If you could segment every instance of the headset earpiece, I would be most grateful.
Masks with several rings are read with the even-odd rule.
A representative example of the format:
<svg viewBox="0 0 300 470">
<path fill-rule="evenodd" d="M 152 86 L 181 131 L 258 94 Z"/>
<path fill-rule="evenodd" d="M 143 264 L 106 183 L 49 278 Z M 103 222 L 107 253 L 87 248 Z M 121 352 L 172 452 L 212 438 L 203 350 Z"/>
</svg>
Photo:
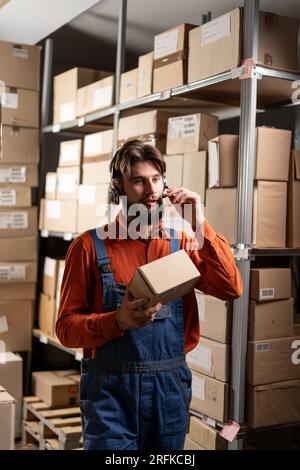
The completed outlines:
<svg viewBox="0 0 300 470">
<path fill-rule="evenodd" d="M 167 197 L 166 190 L 168 189 L 166 176 L 164 174 L 163 176 L 163 182 L 164 186 L 163 189 L 163 193 L 162 197 L 164 198 Z"/>
<path fill-rule="evenodd" d="M 110 203 L 115 205 L 119 205 L 120 201 L 120 193 L 119 189 L 115 186 L 113 180 L 112 180 L 109 186 L 109 201 Z"/>
</svg>

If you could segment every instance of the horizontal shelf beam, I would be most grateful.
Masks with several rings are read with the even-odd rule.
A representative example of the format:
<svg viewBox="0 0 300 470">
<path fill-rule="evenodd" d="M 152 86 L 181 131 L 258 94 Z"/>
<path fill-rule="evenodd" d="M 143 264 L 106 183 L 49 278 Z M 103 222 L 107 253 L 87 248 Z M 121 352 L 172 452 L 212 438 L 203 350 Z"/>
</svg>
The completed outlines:
<svg viewBox="0 0 300 470">
<path fill-rule="evenodd" d="M 32 333 L 34 337 L 38 338 L 41 343 L 45 344 L 49 344 L 69 354 L 74 355 L 76 360 L 80 361 L 82 359 L 83 355 L 81 351 L 76 349 L 68 348 L 64 346 L 53 338 L 48 335 L 44 334 L 41 330 L 37 329 L 33 329 Z"/>
</svg>

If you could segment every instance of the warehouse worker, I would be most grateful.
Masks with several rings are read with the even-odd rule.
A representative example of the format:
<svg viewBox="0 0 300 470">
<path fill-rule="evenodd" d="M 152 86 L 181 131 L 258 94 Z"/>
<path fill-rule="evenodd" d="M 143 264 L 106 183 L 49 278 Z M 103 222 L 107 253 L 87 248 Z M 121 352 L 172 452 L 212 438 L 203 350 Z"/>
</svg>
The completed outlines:
<svg viewBox="0 0 300 470">
<path fill-rule="evenodd" d="M 115 155 L 110 166 L 112 176 L 110 200 L 117 204 L 120 195 L 127 197 L 127 211 L 136 203 L 142 203 L 146 208 L 148 214 L 154 213 L 161 204 L 164 190 L 172 203 L 191 204 L 196 218 L 193 222 L 201 228 L 204 237 L 199 249 L 194 249 L 189 237 L 183 233 L 179 235 L 159 222 L 158 236 L 154 238 L 122 236 L 117 235 L 115 239 L 100 237 L 96 230 L 87 231 L 74 240 L 67 254 L 62 286 L 56 332 L 61 343 L 70 348 L 83 348 L 84 354 L 82 365 L 80 390 L 84 443 L 84 449 L 113 450 L 177 450 L 183 449 L 191 397 L 191 373 L 185 361 L 185 355 L 197 345 L 199 340 L 199 323 L 194 291 L 162 307 L 161 303 L 147 307 L 147 299 L 133 299 L 127 287 L 138 267 L 184 248 L 202 276 L 196 287 L 203 292 L 225 300 L 237 298 L 242 294 L 242 283 L 230 248 L 223 235 L 217 233 L 204 218 L 199 194 L 184 188 L 165 188 L 164 177 L 166 166 L 161 153 L 154 146 L 134 139 L 124 144 Z M 124 212 L 123 217 L 117 216 L 119 230 L 126 219 Z M 160 316 L 161 309 L 165 314 Z"/>
</svg>

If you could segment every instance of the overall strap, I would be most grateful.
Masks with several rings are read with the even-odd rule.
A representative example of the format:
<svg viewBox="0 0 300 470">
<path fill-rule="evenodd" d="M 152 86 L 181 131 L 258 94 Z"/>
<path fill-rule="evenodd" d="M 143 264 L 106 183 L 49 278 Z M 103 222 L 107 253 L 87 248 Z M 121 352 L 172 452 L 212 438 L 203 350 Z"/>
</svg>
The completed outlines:
<svg viewBox="0 0 300 470">
<path fill-rule="evenodd" d="M 174 228 L 168 228 L 167 230 L 169 234 L 172 238 L 170 240 L 170 254 L 180 250 L 180 246 L 179 239 L 176 232 Z"/>
<path fill-rule="evenodd" d="M 104 240 L 98 237 L 96 229 L 93 229 L 89 231 L 93 240 L 96 254 L 98 267 L 100 272 L 100 274 L 106 273 L 110 273 L 111 272 L 109 264 L 110 262 L 105 245 Z"/>
</svg>

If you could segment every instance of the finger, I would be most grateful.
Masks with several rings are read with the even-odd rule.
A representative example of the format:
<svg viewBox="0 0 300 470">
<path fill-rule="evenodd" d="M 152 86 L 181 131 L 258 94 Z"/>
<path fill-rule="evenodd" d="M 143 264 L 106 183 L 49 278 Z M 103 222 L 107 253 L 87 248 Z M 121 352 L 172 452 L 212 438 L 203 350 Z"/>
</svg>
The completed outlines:
<svg viewBox="0 0 300 470">
<path fill-rule="evenodd" d="M 138 309 L 140 307 L 145 306 L 148 301 L 146 298 L 139 298 L 141 299 L 136 299 L 132 301 L 130 301 L 130 308 L 134 309 Z"/>
<path fill-rule="evenodd" d="M 149 308 L 145 310 L 145 313 L 148 317 L 156 313 L 161 309 L 162 305 L 163 304 L 159 303 L 154 306 L 150 307 Z"/>
</svg>

